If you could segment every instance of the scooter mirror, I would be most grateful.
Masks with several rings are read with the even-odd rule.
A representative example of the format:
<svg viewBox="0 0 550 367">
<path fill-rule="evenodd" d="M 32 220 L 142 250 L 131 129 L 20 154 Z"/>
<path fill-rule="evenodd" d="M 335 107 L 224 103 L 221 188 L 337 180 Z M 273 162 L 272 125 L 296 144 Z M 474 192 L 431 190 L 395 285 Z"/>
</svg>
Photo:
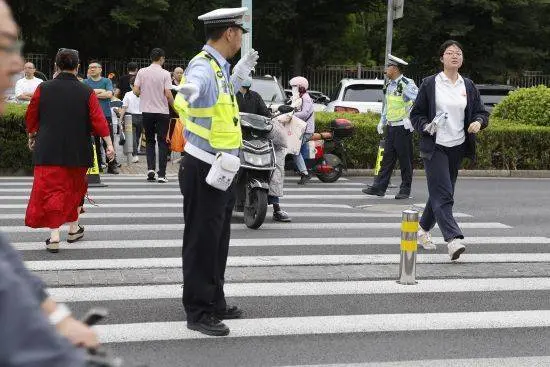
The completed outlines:
<svg viewBox="0 0 550 367">
<path fill-rule="evenodd" d="M 278 107 L 278 111 L 283 114 L 286 113 L 292 112 L 294 109 L 293 107 L 286 105 L 281 105 Z"/>
</svg>

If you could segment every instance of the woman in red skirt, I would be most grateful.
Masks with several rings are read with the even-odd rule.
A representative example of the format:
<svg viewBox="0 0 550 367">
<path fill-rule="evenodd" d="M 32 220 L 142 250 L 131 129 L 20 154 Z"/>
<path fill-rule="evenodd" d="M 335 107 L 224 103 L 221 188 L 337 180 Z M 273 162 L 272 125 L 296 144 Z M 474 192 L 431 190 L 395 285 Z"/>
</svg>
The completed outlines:
<svg viewBox="0 0 550 367">
<path fill-rule="evenodd" d="M 84 236 L 84 227 L 77 222 L 87 190 L 86 171 L 93 163 L 93 152 L 91 135 L 102 137 L 107 144 L 106 154 L 109 159 L 113 159 L 114 151 L 107 123 L 94 90 L 79 81 L 76 77 L 79 65 L 79 56 L 76 50 L 60 49 L 56 56 L 55 62 L 59 72 L 55 79 L 40 84 L 30 102 L 26 115 L 26 123 L 29 140 L 29 148 L 33 151 L 34 173 L 33 186 L 26 213 L 25 224 L 33 228 L 51 228 L 51 235 L 46 241 L 46 249 L 50 252 L 58 252 L 60 239 L 59 229 L 62 224 L 69 223 L 68 243 L 75 242 Z"/>
</svg>

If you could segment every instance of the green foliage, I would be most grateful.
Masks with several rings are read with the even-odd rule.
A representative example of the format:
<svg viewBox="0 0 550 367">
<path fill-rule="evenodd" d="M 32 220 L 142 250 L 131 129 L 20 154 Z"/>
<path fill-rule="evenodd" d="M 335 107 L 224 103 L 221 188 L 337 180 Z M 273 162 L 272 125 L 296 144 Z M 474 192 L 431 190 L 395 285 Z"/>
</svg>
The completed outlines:
<svg viewBox="0 0 550 367">
<path fill-rule="evenodd" d="M 24 117 L 26 110 L 26 105 L 7 104 L 6 111 L 0 117 L 0 172 L 13 173 L 29 173 L 32 168 L 32 157 L 27 145 L 27 136 L 25 129 Z"/>
<path fill-rule="evenodd" d="M 545 126 L 550 127 L 550 89 L 540 84 L 540 86 L 528 88 L 523 88 L 513 91 L 496 106 L 493 112 L 493 116 L 501 119 L 505 119 L 509 121 L 513 121 L 528 125 Z"/>
</svg>

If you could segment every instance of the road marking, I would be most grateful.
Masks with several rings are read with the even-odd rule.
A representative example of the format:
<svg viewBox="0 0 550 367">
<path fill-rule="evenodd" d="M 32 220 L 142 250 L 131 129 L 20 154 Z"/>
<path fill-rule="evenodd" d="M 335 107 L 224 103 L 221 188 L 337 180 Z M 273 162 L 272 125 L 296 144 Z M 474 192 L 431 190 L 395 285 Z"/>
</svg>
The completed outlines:
<svg viewBox="0 0 550 367">
<path fill-rule="evenodd" d="M 299 230 L 304 229 L 321 230 L 344 229 L 352 230 L 355 229 L 398 229 L 402 226 L 400 222 L 390 223 L 372 223 L 367 223 L 267 223 L 262 225 L 259 230 Z M 130 231 L 134 232 L 139 231 L 183 231 L 184 224 L 122 224 L 109 225 L 86 225 L 85 227 L 87 232 L 95 232 L 112 231 L 123 232 Z M 459 227 L 465 229 L 507 229 L 513 228 L 502 223 L 488 222 L 460 222 Z M 0 231 L 6 233 L 38 233 L 38 231 L 25 226 L 1 226 Z M 232 223 L 231 230 L 250 230 L 243 224 Z"/>
<path fill-rule="evenodd" d="M 224 320 L 231 331 L 226 338 L 299 335 L 311 335 L 353 333 L 393 332 L 400 331 L 463 330 L 492 329 L 525 328 L 537 328 L 550 327 L 550 310 L 535 311 L 470 312 L 444 313 L 392 314 L 325 316 Z M 101 343 L 114 343 L 171 340 L 198 339 L 212 338 L 203 334 L 187 329 L 185 322 L 173 321 L 175 322 L 159 322 L 103 325 L 94 326 L 100 337 Z"/>
<path fill-rule="evenodd" d="M 89 211 L 100 210 L 103 208 L 153 208 L 183 208 L 183 199 L 181 196 L 177 203 L 172 202 L 162 203 L 115 203 L 117 204 L 109 203 L 101 203 L 96 206 L 88 205 L 85 206 L 87 212 Z M 315 203 L 283 203 L 285 207 L 306 208 L 336 208 L 349 209 L 353 208 L 351 205 L 326 203 L 327 204 Z M 9 209 L 26 209 L 28 204 L 0 204 L 0 208 Z"/>
<path fill-rule="evenodd" d="M 291 217 L 303 217 L 307 218 L 312 217 L 325 218 L 323 217 L 332 218 L 399 218 L 403 217 L 400 211 L 394 213 L 358 212 L 327 212 L 319 211 L 317 212 L 295 212 L 291 214 Z M 128 219 L 137 218 L 171 218 L 182 219 L 182 211 L 176 212 L 154 212 L 120 213 L 104 213 L 100 212 L 90 213 L 83 215 L 82 219 L 115 218 L 124 218 Z M 13 214 L 0 214 L 0 220 L 22 220 L 26 217 L 24 213 L 17 213 Z M 470 218 L 470 215 L 462 213 L 454 213 L 454 218 Z M 233 217 L 243 217 L 243 213 L 234 212 Z M 309 208 L 308 204 L 297 204 L 301 206 L 293 206 L 294 208 L 298 207 Z M 268 213 L 268 219 L 270 216 Z"/>
<path fill-rule="evenodd" d="M 320 238 L 260 238 L 230 239 L 230 247 L 262 247 L 293 246 L 354 246 L 358 245 L 365 246 L 379 245 L 394 246 L 398 246 L 400 242 L 400 237 L 324 237 Z M 182 239 L 173 240 L 169 239 L 164 240 L 120 240 L 98 241 L 87 241 L 79 242 L 76 246 L 70 245 L 66 246 L 62 245 L 62 252 L 68 251 L 96 249 L 120 249 L 143 248 L 178 248 L 182 246 Z M 514 244 L 518 245 L 523 244 L 550 244 L 550 238 L 544 237 L 467 237 L 465 241 L 466 245 Z M 28 251 L 43 250 L 45 245 L 41 242 L 17 242 L 12 244 L 18 251 Z M 441 237 L 433 237 L 434 243 L 444 245 L 446 241 Z"/>
<path fill-rule="evenodd" d="M 485 279 L 450 279 L 422 280 L 413 287 L 404 286 L 392 281 L 348 281 L 316 282 L 240 283 L 225 283 L 224 290 L 226 297 L 261 297 L 339 295 L 390 294 L 432 293 L 481 292 L 512 291 L 537 291 L 550 289 L 550 278 L 507 278 Z M 73 287 L 55 288 L 48 289 L 48 293 L 58 302 L 81 302 L 150 299 L 170 299 L 181 298 L 182 284 L 158 284 L 156 285 L 133 286 L 89 287 L 77 288 Z"/>
<path fill-rule="evenodd" d="M 336 265 L 381 264 L 399 264 L 400 254 L 357 254 L 355 255 L 304 255 L 282 256 L 229 256 L 227 262 L 227 267 L 258 267 L 291 266 Z M 155 268 L 176 268 L 181 267 L 181 258 L 164 258 L 133 258 L 111 259 L 61 260 L 25 261 L 27 268 L 34 271 L 79 270 L 108 269 L 132 269 Z M 501 253 L 499 254 L 465 254 L 460 257 L 460 263 L 535 263 L 550 262 L 550 253 Z M 447 264 L 451 262 L 447 254 L 426 254 L 422 253 L 417 255 L 417 264 Z"/>
<path fill-rule="evenodd" d="M 177 200 L 183 200 L 182 194 L 172 195 L 160 195 L 91 195 L 90 197 L 94 200 L 147 200 L 158 200 L 162 199 Z M 285 195 L 282 200 L 305 200 L 303 199 L 312 200 L 346 200 L 369 199 L 369 196 L 360 194 L 362 195 Z M 5 200 L 22 200 L 27 201 L 30 197 L 27 195 L 19 196 L 0 196 L 0 201 Z M 394 196 L 391 197 L 393 200 Z"/>
</svg>

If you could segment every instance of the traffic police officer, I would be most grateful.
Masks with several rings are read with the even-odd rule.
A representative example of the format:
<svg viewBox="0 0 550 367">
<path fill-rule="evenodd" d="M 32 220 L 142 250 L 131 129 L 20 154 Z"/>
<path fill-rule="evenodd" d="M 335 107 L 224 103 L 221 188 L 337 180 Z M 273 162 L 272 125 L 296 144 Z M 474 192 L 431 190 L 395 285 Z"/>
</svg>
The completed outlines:
<svg viewBox="0 0 550 367">
<path fill-rule="evenodd" d="M 402 67 L 409 64 L 403 60 L 390 54 L 389 53 L 385 73 L 391 81 L 385 86 L 385 102 L 380 121 L 377 127 L 378 134 L 383 134 L 384 125 L 389 126 L 384 146 L 384 153 L 379 174 L 375 179 L 373 184 L 362 190 L 366 194 L 371 195 L 384 196 L 397 160 L 399 160 L 402 181 L 399 192 L 394 199 L 408 199 L 410 195 L 413 169 L 412 164 L 413 149 L 412 134 L 414 130 L 409 119 L 409 113 L 416 98 L 418 90 L 413 80 L 403 76 Z"/>
<path fill-rule="evenodd" d="M 184 216 L 185 224 L 182 253 L 184 286 L 183 303 L 186 313 L 188 328 L 209 335 L 220 336 L 229 335 L 229 328 L 220 320 L 238 318 L 243 314 L 239 308 L 227 306 L 223 290 L 225 270 L 229 246 L 231 217 L 235 201 L 235 197 L 231 187 L 225 191 L 209 185 L 206 181 L 217 153 L 227 153 L 237 159 L 242 140 L 238 106 L 235 93 L 257 63 L 258 53 L 252 49 L 236 64 L 231 75 L 228 59 L 233 57 L 241 47 L 242 34 L 247 32 L 243 27 L 243 16 L 248 8 L 221 8 L 198 17 L 205 23 L 207 42 L 200 53 L 191 60 L 177 89 L 175 108 L 185 121 L 186 153 L 181 162 L 179 175 L 180 189 L 184 197 Z"/>
</svg>

